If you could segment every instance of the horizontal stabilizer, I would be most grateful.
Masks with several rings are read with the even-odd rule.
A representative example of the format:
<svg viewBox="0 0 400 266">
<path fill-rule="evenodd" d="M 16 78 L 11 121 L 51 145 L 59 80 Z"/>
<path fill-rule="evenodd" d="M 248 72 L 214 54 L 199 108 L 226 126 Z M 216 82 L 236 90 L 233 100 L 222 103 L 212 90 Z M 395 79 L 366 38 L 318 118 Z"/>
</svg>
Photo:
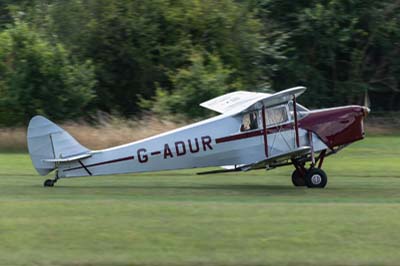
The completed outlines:
<svg viewBox="0 0 400 266">
<path fill-rule="evenodd" d="M 79 160 L 91 157 L 93 155 L 90 153 L 84 153 L 86 154 L 75 155 L 77 156 L 72 156 L 64 158 L 45 159 L 41 160 L 44 162 L 61 163 L 70 162 Z"/>
</svg>

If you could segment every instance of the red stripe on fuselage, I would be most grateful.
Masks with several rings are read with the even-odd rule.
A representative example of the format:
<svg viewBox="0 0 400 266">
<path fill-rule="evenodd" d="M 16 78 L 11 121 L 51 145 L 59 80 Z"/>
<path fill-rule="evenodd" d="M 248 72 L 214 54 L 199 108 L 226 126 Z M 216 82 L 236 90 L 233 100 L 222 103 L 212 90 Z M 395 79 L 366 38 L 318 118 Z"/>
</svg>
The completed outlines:
<svg viewBox="0 0 400 266">
<path fill-rule="evenodd" d="M 254 130 L 256 131 L 247 132 L 234 135 L 218 138 L 216 140 L 217 145 L 219 143 L 227 142 L 237 140 L 243 139 L 250 138 L 263 135 L 263 130 Z"/>
<path fill-rule="evenodd" d="M 241 133 L 234 135 L 218 138 L 215 140 L 217 144 L 227 142 L 233 141 L 250 138 L 258 136 L 262 136 L 264 134 L 264 130 L 260 129 L 262 130 L 253 130 L 255 131 Z M 267 134 L 272 134 L 280 131 L 281 130 L 285 131 L 288 130 L 293 129 L 291 123 L 279 126 L 270 128 L 267 129 Z"/>
</svg>

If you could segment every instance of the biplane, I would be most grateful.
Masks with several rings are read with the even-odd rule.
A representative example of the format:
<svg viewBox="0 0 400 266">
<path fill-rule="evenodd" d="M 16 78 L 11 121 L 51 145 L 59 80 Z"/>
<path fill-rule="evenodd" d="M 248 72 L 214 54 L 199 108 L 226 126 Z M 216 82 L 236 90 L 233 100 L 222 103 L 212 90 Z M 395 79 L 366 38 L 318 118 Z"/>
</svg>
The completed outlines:
<svg viewBox="0 0 400 266">
<path fill-rule="evenodd" d="M 38 173 L 43 176 L 55 171 L 55 178 L 46 180 L 43 185 L 50 188 L 61 178 L 132 173 L 190 168 L 221 167 L 217 170 L 203 172 L 199 174 L 210 174 L 224 172 L 236 172 L 263 169 L 267 170 L 282 166 L 293 165 L 292 183 L 296 186 L 306 186 L 310 188 L 324 188 L 327 183 L 327 175 L 322 169 L 324 158 L 337 152 L 349 144 L 364 138 L 363 120 L 369 112 L 369 108 L 355 105 L 325 109 L 310 110 L 297 103 L 297 98 L 307 89 L 303 87 L 296 87 L 273 94 L 241 91 L 226 94 L 200 104 L 203 107 L 219 113 L 219 115 L 181 128 L 128 144 L 106 149 L 93 151 L 83 146 L 64 130 L 44 117 L 36 116 L 31 119 L 28 127 L 27 138 L 29 153 L 33 164 Z"/>
</svg>

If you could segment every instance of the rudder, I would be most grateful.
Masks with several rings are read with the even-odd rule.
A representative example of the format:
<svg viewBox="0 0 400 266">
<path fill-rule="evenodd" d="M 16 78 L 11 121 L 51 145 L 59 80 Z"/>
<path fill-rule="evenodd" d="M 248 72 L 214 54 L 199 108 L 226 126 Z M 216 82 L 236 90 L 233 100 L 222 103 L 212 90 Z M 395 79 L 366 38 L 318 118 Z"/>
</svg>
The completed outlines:
<svg viewBox="0 0 400 266">
<path fill-rule="evenodd" d="M 52 171 L 57 167 L 56 162 L 49 162 L 44 160 L 53 159 L 64 158 L 90 152 L 90 150 L 83 146 L 64 130 L 49 120 L 42 116 L 35 116 L 30 120 L 27 135 L 27 141 L 29 153 L 33 164 L 38 173 L 43 176 L 46 175 Z"/>
</svg>

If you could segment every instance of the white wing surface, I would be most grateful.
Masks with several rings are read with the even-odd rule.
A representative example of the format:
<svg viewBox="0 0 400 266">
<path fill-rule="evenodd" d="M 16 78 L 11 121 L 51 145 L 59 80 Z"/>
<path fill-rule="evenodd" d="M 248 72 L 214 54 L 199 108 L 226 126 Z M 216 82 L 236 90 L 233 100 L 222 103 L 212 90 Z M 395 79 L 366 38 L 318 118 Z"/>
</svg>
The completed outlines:
<svg viewBox="0 0 400 266">
<path fill-rule="evenodd" d="M 221 113 L 225 113 L 229 112 L 233 110 L 239 110 L 248 107 L 248 105 L 254 102 L 254 101 L 258 101 L 270 96 L 272 94 L 264 93 L 260 93 L 244 91 L 238 91 L 226 94 L 225 94 L 207 101 L 200 104 L 200 106 L 204 107 L 211 110 Z"/>
<path fill-rule="evenodd" d="M 261 93 L 242 91 L 238 91 L 226 94 L 212 99 L 202 103 L 199 105 L 201 106 L 214 111 L 225 114 L 229 114 L 234 115 L 242 112 L 246 112 L 255 109 L 259 109 L 263 106 L 267 107 L 277 105 L 286 102 L 290 101 L 294 95 L 297 97 L 303 93 L 307 89 L 304 87 L 296 87 L 289 89 L 275 93 L 276 94 Z"/>
</svg>

